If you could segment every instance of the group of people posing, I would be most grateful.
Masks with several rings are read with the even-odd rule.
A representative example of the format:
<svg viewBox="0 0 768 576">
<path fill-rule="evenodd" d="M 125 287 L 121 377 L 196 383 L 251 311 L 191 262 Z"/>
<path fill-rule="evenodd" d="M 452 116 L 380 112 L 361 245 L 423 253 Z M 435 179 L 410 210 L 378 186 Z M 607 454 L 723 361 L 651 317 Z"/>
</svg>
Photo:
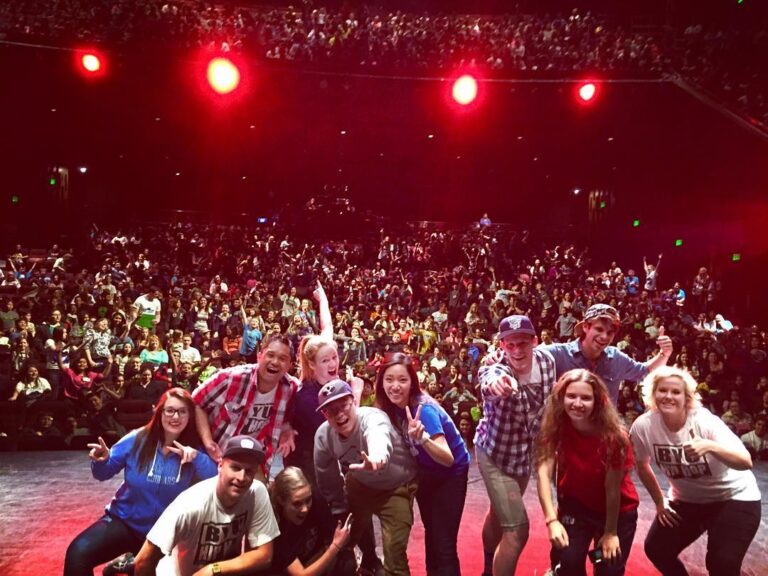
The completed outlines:
<svg viewBox="0 0 768 576">
<path fill-rule="evenodd" d="M 403 574 L 460 575 L 458 535 L 466 494 L 471 454 L 455 423 L 442 406 L 421 389 L 414 360 L 400 351 L 388 356 L 376 370 L 374 407 L 361 405 L 363 380 L 342 372 L 327 297 L 318 286 L 320 334 L 303 337 L 298 351 L 299 379 L 289 374 L 294 362 L 292 342 L 277 334 L 264 339 L 256 362 L 222 369 L 191 392 L 175 387 L 162 394 L 150 423 L 108 447 L 102 439 L 89 447 L 93 476 L 102 481 L 124 471 L 124 480 L 102 517 L 74 539 L 66 554 L 64 576 L 91 574 L 94 567 L 125 553 L 135 554 L 134 574 L 319 574 Z M 559 575 L 584 574 L 588 555 L 599 574 L 623 574 L 635 534 L 639 498 L 629 474 L 634 465 L 658 512 L 644 544 L 649 559 L 665 575 L 688 574 L 677 555 L 706 531 L 708 536 L 706 564 L 710 574 L 737 575 L 761 517 L 760 496 L 747 450 L 722 421 L 698 404 L 695 380 L 684 371 L 666 366 L 673 342 L 659 330 L 657 355 L 641 364 L 611 345 L 620 325 L 618 312 L 607 304 L 596 304 L 587 310 L 572 342 L 539 346 L 535 328 L 528 316 L 512 315 L 498 323 L 498 348 L 489 349 L 478 375 L 484 410 L 475 435 L 475 456 L 491 502 L 482 530 L 485 574 L 513 575 L 530 530 L 523 497 L 533 471 L 551 544 L 551 571 Z M 626 432 L 615 408 L 621 381 L 640 381 L 648 410 Z M 415 498 L 425 530 L 425 567 L 410 567 L 407 554 Z M 383 562 L 377 557 L 372 518 L 375 514 L 381 525 Z M 650 465 L 653 460 L 671 486 L 665 496 Z M 359 566 L 353 548 L 361 550 Z"/>
</svg>

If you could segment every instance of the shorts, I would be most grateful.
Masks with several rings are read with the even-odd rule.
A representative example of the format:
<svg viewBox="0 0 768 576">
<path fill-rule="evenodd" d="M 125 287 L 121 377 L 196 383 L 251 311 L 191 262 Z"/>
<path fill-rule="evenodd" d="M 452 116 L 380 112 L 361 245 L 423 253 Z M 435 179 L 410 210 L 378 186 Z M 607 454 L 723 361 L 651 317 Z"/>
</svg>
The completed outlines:
<svg viewBox="0 0 768 576">
<path fill-rule="evenodd" d="M 476 446 L 476 456 L 480 472 L 483 478 L 493 511 L 504 531 L 509 531 L 528 525 L 529 521 L 523 502 L 523 497 L 528 481 L 528 477 L 516 477 L 508 475 L 499 468 L 482 449 Z"/>
</svg>

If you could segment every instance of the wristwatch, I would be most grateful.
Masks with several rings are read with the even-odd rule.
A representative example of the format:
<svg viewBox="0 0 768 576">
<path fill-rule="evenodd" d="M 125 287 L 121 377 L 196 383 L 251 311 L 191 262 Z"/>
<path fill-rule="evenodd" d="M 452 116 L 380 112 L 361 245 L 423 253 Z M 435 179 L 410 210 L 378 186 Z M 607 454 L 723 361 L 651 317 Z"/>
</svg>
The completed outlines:
<svg viewBox="0 0 768 576">
<path fill-rule="evenodd" d="M 212 576 L 218 575 L 222 573 L 220 565 L 218 563 L 214 563 L 211 567 L 212 567 L 212 573 L 211 571 Z"/>
</svg>

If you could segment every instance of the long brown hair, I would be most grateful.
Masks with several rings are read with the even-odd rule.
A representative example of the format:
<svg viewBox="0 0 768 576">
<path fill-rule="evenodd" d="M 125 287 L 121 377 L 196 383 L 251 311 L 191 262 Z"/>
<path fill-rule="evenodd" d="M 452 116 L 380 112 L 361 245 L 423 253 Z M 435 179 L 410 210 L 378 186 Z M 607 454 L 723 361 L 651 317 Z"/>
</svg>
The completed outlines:
<svg viewBox="0 0 768 576">
<path fill-rule="evenodd" d="M 138 470 L 147 472 L 154 458 L 158 444 L 164 442 L 164 430 L 162 424 L 162 413 L 168 398 L 176 398 L 184 403 L 189 413 L 189 419 L 178 440 L 182 445 L 198 448 L 203 445 L 197 430 L 195 415 L 195 405 L 189 392 L 181 388 L 176 387 L 168 390 L 162 395 L 157 404 L 152 417 L 148 423 L 139 429 L 133 451 L 138 451 Z"/>
<path fill-rule="evenodd" d="M 595 426 L 596 432 L 602 441 L 601 455 L 605 464 L 613 469 L 622 467 L 629 445 L 629 440 L 616 409 L 611 402 L 606 386 L 600 377 L 587 370 L 575 369 L 567 372 L 559 378 L 547 402 L 537 443 L 536 461 L 538 465 L 549 458 L 555 457 L 562 446 L 570 424 L 569 416 L 565 413 L 564 400 L 567 387 L 576 382 L 584 382 L 592 388 L 594 399 L 594 407 L 589 418 Z"/>
</svg>

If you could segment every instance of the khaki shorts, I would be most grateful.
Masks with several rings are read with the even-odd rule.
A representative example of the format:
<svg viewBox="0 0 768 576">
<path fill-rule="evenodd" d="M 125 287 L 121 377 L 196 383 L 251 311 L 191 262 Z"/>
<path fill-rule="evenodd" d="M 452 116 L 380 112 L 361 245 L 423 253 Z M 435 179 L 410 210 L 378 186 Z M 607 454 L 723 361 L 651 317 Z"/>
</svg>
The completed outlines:
<svg viewBox="0 0 768 576">
<path fill-rule="evenodd" d="M 491 505 L 491 507 L 503 530 L 507 531 L 512 530 L 528 525 L 529 521 L 523 501 L 523 497 L 529 477 L 517 477 L 511 476 L 502 471 L 481 448 L 476 447 L 476 456 L 479 469 L 484 481 Z"/>
</svg>

